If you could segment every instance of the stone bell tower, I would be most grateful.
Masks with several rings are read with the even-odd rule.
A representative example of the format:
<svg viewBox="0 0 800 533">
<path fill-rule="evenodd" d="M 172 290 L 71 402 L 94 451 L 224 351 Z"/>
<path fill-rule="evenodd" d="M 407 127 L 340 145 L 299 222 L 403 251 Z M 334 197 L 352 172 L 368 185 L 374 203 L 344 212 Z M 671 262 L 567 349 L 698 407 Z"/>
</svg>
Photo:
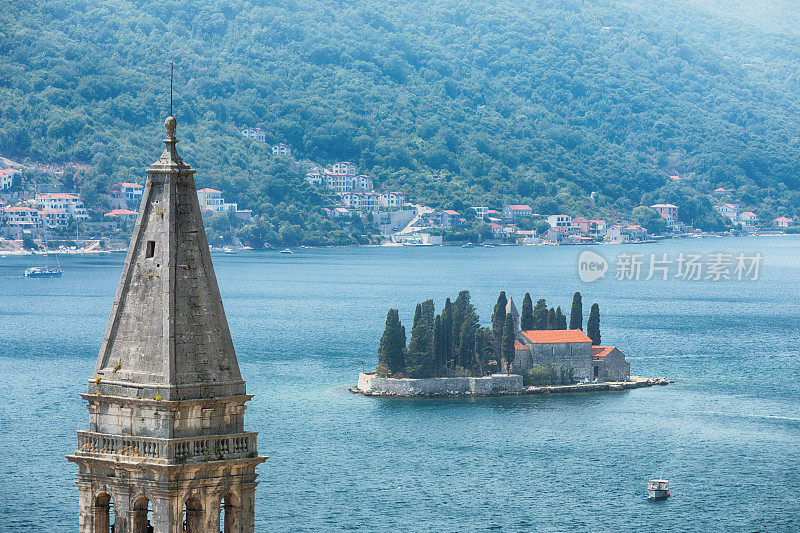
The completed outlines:
<svg viewBox="0 0 800 533">
<path fill-rule="evenodd" d="M 79 533 L 113 533 L 254 532 L 255 467 L 266 459 L 257 453 L 257 433 L 244 431 L 245 403 L 250 399 L 241 376 L 205 236 L 192 170 L 176 153 L 176 119 L 171 116 L 164 122 L 167 133 L 163 155 L 149 168 L 142 201 L 96 366 L 83 398 L 88 402 L 89 430 L 78 431 L 78 449 L 68 459 L 78 465 Z"/>
</svg>

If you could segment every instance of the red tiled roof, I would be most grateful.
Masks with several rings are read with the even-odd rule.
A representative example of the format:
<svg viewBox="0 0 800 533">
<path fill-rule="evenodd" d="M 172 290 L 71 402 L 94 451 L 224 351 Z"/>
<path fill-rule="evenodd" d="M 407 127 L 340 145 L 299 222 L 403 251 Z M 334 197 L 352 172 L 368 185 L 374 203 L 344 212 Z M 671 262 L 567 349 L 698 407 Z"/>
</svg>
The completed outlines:
<svg viewBox="0 0 800 533">
<path fill-rule="evenodd" d="M 752 217 L 756 217 L 755 213 L 748 211 L 744 212 L 743 211 L 742 215 L 746 215 Z"/>
<path fill-rule="evenodd" d="M 592 346 L 592 357 L 604 358 L 616 348 L 612 346 Z"/>
<path fill-rule="evenodd" d="M 104 216 L 110 216 L 114 217 L 124 215 L 135 215 L 138 213 L 135 211 L 133 211 L 125 209 L 115 209 L 105 214 Z"/>
<path fill-rule="evenodd" d="M 500 212 L 496 210 L 490 209 L 485 212 L 490 213 L 499 214 Z"/>
<path fill-rule="evenodd" d="M 517 211 L 518 210 L 532 210 L 531 206 L 525 205 L 521 205 L 518 204 L 514 205 L 509 205 L 507 206 L 509 209 Z"/>
<path fill-rule="evenodd" d="M 144 187 L 141 185 L 136 183 L 124 182 L 122 182 L 120 183 L 117 184 L 124 187 Z"/>
<path fill-rule="evenodd" d="M 79 199 L 79 197 L 75 195 L 64 193 L 53 193 L 37 196 L 36 199 L 75 199 Z"/>
<path fill-rule="evenodd" d="M 209 188 L 205 188 L 201 189 L 197 192 L 206 192 L 221 193 L 221 191 L 215 189 Z"/>
<path fill-rule="evenodd" d="M 29 207 L 21 206 L 13 206 L 11 207 L 6 207 L 5 206 L 4 211 L 9 212 L 31 212 L 36 211 L 36 210 Z"/>
<path fill-rule="evenodd" d="M 460 214 L 456 211 L 452 210 L 443 210 L 443 213 L 445 213 L 449 215 L 458 215 Z"/>
<path fill-rule="evenodd" d="M 520 332 L 533 343 L 547 344 L 552 343 L 564 343 L 593 342 L 582 330 L 576 329 L 574 330 L 529 330 Z"/>
<path fill-rule="evenodd" d="M 714 192 L 728 192 L 723 188 L 721 187 L 716 189 L 715 188 Z"/>
<path fill-rule="evenodd" d="M 38 212 L 41 214 L 65 214 L 63 215 L 69 214 L 65 211 L 61 210 L 39 210 Z"/>
<path fill-rule="evenodd" d="M 785 222 L 790 223 L 794 221 L 790 218 L 785 217 L 781 216 L 781 217 L 775 219 L 774 221 L 777 222 Z"/>
<path fill-rule="evenodd" d="M 524 344 L 516 340 L 515 340 L 514 344 L 515 348 L 515 351 L 526 350 L 528 349 Z"/>
</svg>

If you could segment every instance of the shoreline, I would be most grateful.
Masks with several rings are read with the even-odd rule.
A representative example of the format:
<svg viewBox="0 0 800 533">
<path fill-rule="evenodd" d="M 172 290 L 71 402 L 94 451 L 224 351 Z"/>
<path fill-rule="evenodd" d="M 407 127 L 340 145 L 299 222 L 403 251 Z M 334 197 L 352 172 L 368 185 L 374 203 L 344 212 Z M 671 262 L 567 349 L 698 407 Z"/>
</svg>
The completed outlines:
<svg viewBox="0 0 800 533">
<path fill-rule="evenodd" d="M 370 372 L 361 372 L 357 385 L 349 389 L 350 393 L 371 397 L 404 398 L 443 398 L 512 396 L 620 391 L 656 386 L 665 386 L 676 382 L 663 377 L 655 378 L 646 378 L 632 375 L 629 381 L 619 382 L 581 383 L 566 385 L 536 386 L 522 386 L 522 376 L 514 374 L 498 374 L 482 377 L 454 378 L 381 378 Z"/>
</svg>

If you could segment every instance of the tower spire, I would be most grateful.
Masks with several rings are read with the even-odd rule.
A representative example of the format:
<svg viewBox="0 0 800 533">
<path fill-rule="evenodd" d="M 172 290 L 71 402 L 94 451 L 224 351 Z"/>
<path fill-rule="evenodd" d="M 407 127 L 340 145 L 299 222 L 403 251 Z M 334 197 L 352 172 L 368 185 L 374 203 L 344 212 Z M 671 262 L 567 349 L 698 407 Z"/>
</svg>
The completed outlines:
<svg viewBox="0 0 800 533">
<path fill-rule="evenodd" d="M 170 84 L 170 110 L 169 117 L 173 116 L 173 80 L 174 68 L 174 64 L 171 60 Z"/>
<path fill-rule="evenodd" d="M 244 431 L 245 403 L 250 399 L 239 369 L 207 243 L 192 170 L 177 154 L 175 133 L 176 119 L 170 115 L 165 122 L 167 133 L 163 154 L 150 166 L 137 219 L 94 372 L 83 397 L 89 404 L 89 431 L 78 431 L 78 449 L 67 459 L 79 465 L 79 533 L 108 533 L 113 508 L 114 531 L 129 533 L 198 531 L 254 532 L 256 466 L 267 458 L 257 455 L 257 433 Z M 220 518 L 220 508 L 224 508 L 224 523 Z"/>
</svg>

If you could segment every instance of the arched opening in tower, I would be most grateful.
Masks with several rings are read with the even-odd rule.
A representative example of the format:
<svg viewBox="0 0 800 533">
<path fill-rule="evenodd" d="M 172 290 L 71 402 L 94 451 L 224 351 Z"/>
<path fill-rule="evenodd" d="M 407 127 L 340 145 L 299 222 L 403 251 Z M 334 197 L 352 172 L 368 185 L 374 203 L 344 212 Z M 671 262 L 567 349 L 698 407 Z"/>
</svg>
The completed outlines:
<svg viewBox="0 0 800 533">
<path fill-rule="evenodd" d="M 94 515 L 94 531 L 97 533 L 110 533 L 114 528 L 116 520 L 111 521 L 111 516 L 113 508 L 113 501 L 110 495 L 106 493 L 100 493 L 95 499 L 93 507 Z"/>
<path fill-rule="evenodd" d="M 239 511 L 239 502 L 235 495 L 231 493 L 227 493 L 221 501 L 220 510 L 220 533 L 232 533 L 240 530 Z"/>
<path fill-rule="evenodd" d="M 187 533 L 202 533 L 202 510 L 200 502 L 198 498 L 192 496 L 187 499 L 184 505 L 183 514 L 183 530 Z"/>
<path fill-rule="evenodd" d="M 153 533 L 153 527 L 151 523 L 152 514 L 150 502 L 148 498 L 142 496 L 134 503 L 133 524 L 132 533 Z"/>
</svg>

